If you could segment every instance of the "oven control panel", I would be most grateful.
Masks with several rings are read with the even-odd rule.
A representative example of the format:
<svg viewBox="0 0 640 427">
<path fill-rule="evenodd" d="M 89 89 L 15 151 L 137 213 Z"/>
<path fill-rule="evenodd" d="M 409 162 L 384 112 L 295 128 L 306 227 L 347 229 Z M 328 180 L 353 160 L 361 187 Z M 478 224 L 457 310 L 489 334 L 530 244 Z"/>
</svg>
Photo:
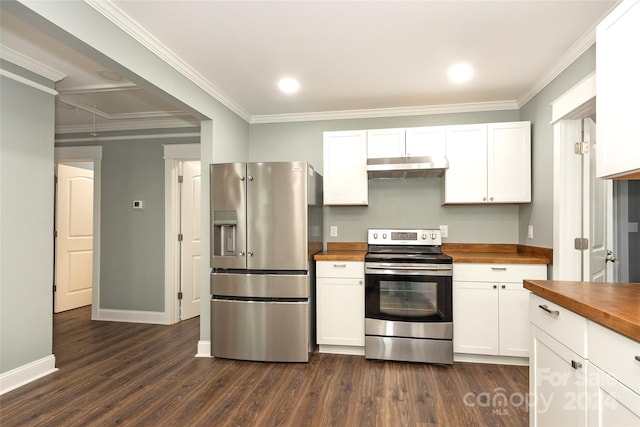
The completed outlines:
<svg viewBox="0 0 640 427">
<path fill-rule="evenodd" d="M 441 246 L 442 242 L 440 229 L 368 229 L 368 244 L 389 245 L 432 245 Z"/>
</svg>

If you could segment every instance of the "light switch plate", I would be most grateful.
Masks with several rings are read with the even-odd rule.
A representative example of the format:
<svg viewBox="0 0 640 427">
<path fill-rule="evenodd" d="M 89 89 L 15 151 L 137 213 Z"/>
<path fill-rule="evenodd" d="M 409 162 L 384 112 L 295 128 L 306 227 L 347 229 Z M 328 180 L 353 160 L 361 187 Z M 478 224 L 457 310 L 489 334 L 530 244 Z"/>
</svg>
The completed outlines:
<svg viewBox="0 0 640 427">
<path fill-rule="evenodd" d="M 444 238 L 448 237 L 448 225 L 440 225 L 439 227 L 441 231 L 441 237 Z"/>
<path fill-rule="evenodd" d="M 338 233 L 338 227 L 334 225 L 330 227 L 330 237 L 337 237 Z"/>
<path fill-rule="evenodd" d="M 528 239 L 533 239 L 534 234 L 533 233 L 533 225 L 529 225 L 528 228 L 528 235 L 527 233 Z"/>
</svg>

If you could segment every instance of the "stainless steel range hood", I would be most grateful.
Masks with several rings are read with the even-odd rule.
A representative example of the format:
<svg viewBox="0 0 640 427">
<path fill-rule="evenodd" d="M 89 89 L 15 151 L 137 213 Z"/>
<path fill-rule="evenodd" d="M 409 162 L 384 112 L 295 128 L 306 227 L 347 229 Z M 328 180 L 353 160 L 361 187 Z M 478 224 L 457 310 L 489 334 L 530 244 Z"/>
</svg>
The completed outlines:
<svg viewBox="0 0 640 427">
<path fill-rule="evenodd" d="M 427 156 L 423 157 L 410 157 L 406 158 L 402 157 L 394 158 L 372 158 L 367 160 L 367 170 L 369 178 L 374 179 L 387 179 L 394 178 L 398 179 L 409 178 L 438 177 L 442 176 L 448 167 L 448 160 L 444 157 L 436 157 Z"/>
</svg>

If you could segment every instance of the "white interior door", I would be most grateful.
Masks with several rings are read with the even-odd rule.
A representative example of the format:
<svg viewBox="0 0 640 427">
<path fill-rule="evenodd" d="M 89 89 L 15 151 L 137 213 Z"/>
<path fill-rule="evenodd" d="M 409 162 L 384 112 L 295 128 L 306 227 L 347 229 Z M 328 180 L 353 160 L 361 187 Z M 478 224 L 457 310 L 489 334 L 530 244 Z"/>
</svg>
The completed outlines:
<svg viewBox="0 0 640 427">
<path fill-rule="evenodd" d="M 182 294 L 180 319 L 184 320 L 200 315 L 200 297 L 201 245 L 201 171 L 200 161 L 184 161 L 182 165 L 182 171 L 183 181 L 181 186 L 180 223 L 182 237 L 181 252 L 181 290 Z"/>
<path fill-rule="evenodd" d="M 584 123 L 584 140 L 589 142 L 590 149 L 584 160 L 584 185 L 585 203 L 583 207 L 585 228 L 588 227 L 587 236 L 589 240 L 589 246 L 583 266 L 583 274 L 584 280 L 595 282 L 613 282 L 611 263 L 607 263 L 607 251 L 612 248 L 613 235 L 612 194 L 613 185 L 611 180 L 604 180 L 596 177 L 596 156 L 597 144 L 595 140 L 596 134 L 596 124 L 589 118 L 585 118 Z"/>
<path fill-rule="evenodd" d="M 56 246 L 55 284 L 56 288 L 54 304 L 54 311 L 59 312 L 91 304 L 92 298 L 93 250 L 93 170 L 86 167 L 80 167 L 69 164 L 59 164 L 57 168 L 57 176 L 56 229 L 57 233 Z"/>
</svg>

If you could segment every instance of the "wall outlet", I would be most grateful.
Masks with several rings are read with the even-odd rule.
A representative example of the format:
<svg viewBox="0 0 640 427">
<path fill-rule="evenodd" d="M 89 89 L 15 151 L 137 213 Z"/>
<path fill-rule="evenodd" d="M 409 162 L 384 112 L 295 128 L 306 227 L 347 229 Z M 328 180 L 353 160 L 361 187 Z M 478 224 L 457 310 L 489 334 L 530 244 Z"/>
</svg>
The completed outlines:
<svg viewBox="0 0 640 427">
<path fill-rule="evenodd" d="M 338 227 L 334 225 L 330 227 L 330 237 L 337 237 L 338 235 Z"/>
<path fill-rule="evenodd" d="M 528 239 L 533 239 L 534 237 L 534 232 L 533 225 L 529 225 L 528 227 L 528 231 L 527 235 Z"/>
<path fill-rule="evenodd" d="M 441 237 L 444 238 L 448 237 L 448 225 L 440 225 L 439 227 L 441 231 Z"/>
</svg>

